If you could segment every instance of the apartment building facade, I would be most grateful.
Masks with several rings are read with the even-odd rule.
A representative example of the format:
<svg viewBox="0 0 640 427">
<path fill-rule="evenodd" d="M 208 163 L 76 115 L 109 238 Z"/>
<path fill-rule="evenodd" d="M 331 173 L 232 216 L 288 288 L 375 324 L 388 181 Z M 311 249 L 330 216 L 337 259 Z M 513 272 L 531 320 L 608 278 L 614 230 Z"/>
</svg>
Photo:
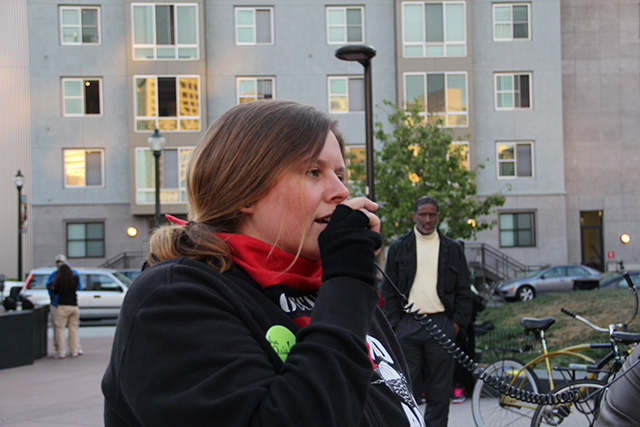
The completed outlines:
<svg viewBox="0 0 640 427">
<path fill-rule="evenodd" d="M 29 0 L 30 63 L 32 95 L 31 113 L 34 178 L 33 212 L 34 231 L 40 238 L 34 248 L 33 265 L 50 265 L 56 253 L 66 253 L 74 265 L 97 265 L 122 252 L 143 251 L 152 226 L 155 205 L 154 158 L 146 140 L 157 127 L 167 142 L 161 157 L 161 212 L 184 216 L 187 212 L 184 174 L 189 156 L 211 123 L 226 110 L 239 103 L 259 99 L 292 99 L 307 103 L 336 116 L 351 151 L 362 155 L 365 140 L 363 67 L 357 63 L 340 61 L 333 55 L 336 48 L 351 43 L 375 45 L 377 53 L 373 68 L 373 99 L 376 104 L 395 97 L 395 69 L 393 35 L 393 3 L 386 1 L 365 1 L 354 5 L 344 2 L 325 4 L 313 1 L 257 1 L 247 5 L 232 1 L 177 1 L 163 3 L 111 0 L 98 3 L 83 0 L 70 4 L 53 1 Z M 132 226 L 139 231 L 133 238 L 126 233 Z"/>
<path fill-rule="evenodd" d="M 364 143 L 363 66 L 334 58 L 335 48 L 348 43 L 366 43 L 378 49 L 372 62 L 374 106 L 388 100 L 419 103 L 425 114 L 442 119 L 453 131 L 456 142 L 467 146 L 470 166 L 484 165 L 477 179 L 480 196 L 502 191 L 508 200 L 495 214 L 496 228 L 479 234 L 477 238 L 527 265 L 587 263 L 603 268 L 623 259 L 629 266 L 640 262 L 632 240 L 640 235 L 635 217 L 640 201 L 634 189 L 640 178 L 633 164 L 637 148 L 639 77 L 639 6 L 628 0 L 608 2 L 564 0 L 497 1 L 487 0 L 320 2 L 309 0 L 242 3 L 230 0 L 151 2 L 120 0 L 59 2 L 50 0 L 28 0 L 32 171 L 31 224 L 35 239 L 31 266 L 50 265 L 56 253 L 67 253 L 75 265 L 97 265 L 121 252 L 143 251 L 154 220 L 154 165 L 147 139 L 157 127 L 168 142 L 161 159 L 161 199 L 163 213 L 186 215 L 184 171 L 189 154 L 208 127 L 224 111 L 238 103 L 262 98 L 295 99 L 336 115 L 351 150 L 362 155 Z M 376 121 L 386 121 L 384 110 L 375 108 Z M 631 235 L 632 244 L 621 243 L 621 234 Z M 127 236 L 129 226 L 138 229 L 136 237 Z"/>
</svg>

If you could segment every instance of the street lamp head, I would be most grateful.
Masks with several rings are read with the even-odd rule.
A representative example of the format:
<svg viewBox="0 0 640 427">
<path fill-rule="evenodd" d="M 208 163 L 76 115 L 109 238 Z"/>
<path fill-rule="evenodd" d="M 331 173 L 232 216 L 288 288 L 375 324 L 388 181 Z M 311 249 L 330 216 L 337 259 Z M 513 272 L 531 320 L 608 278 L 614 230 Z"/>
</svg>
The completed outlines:
<svg viewBox="0 0 640 427">
<path fill-rule="evenodd" d="M 149 145 L 154 152 L 159 152 L 163 150 L 165 146 L 166 142 L 166 140 L 159 132 L 157 128 L 156 127 L 153 134 L 149 137 L 147 141 Z"/>
<path fill-rule="evenodd" d="M 16 188 L 21 189 L 24 185 L 25 180 L 24 179 L 24 174 L 23 176 L 20 170 L 18 170 L 16 175 L 14 177 L 14 183 L 16 187 Z"/>
<path fill-rule="evenodd" d="M 338 59 L 346 61 L 356 61 L 364 66 L 368 65 L 370 59 L 376 55 L 376 49 L 370 45 L 360 44 L 354 44 L 352 45 L 346 45 L 339 48 L 335 50 L 335 55 Z"/>
</svg>

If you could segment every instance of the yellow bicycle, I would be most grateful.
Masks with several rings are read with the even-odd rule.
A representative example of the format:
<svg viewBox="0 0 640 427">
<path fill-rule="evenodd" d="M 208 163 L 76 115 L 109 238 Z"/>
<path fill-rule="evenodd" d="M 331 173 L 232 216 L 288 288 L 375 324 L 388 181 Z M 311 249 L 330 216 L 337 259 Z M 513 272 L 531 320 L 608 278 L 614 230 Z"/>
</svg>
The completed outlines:
<svg viewBox="0 0 640 427">
<path fill-rule="evenodd" d="M 527 363 L 509 358 L 504 358 L 489 365 L 482 373 L 481 377 L 494 376 L 491 378 L 502 380 L 502 388 L 498 389 L 484 381 L 477 381 L 472 396 L 472 410 L 475 423 L 480 427 L 559 425 L 572 425 L 573 419 L 585 426 L 585 417 L 592 422 L 597 412 L 596 404 L 600 402 L 589 398 L 591 392 L 608 380 L 621 366 L 627 353 L 620 350 L 620 344 L 628 345 L 640 342 L 640 334 L 621 332 L 635 318 L 638 308 L 637 294 L 634 287 L 630 284 L 636 299 L 634 312 L 628 321 L 620 324 L 612 324 L 607 328 L 598 327 L 586 319 L 565 309 L 562 311 L 579 320 L 596 330 L 609 333 L 609 343 L 581 344 L 570 346 L 554 351 L 548 351 L 545 333 L 555 322 L 555 318 L 523 318 L 521 322 L 527 337 L 531 333 L 542 346 L 542 354 Z M 544 368 L 553 395 L 568 391 L 587 393 L 576 403 L 557 405 L 539 405 L 532 399 L 527 399 L 526 392 L 533 394 L 541 394 L 541 383 L 533 369 Z M 559 371 L 568 377 L 568 383 L 578 381 L 577 375 L 581 375 L 590 382 L 576 387 L 556 384 L 553 373 Z M 553 359 L 559 356 L 568 356 L 581 363 L 570 364 L 568 368 L 553 367 Z M 597 361 L 581 352 L 589 349 L 607 349 L 610 351 L 601 359 Z M 516 352 L 526 352 L 531 348 L 526 341 L 519 349 L 510 349 Z M 506 393 L 506 386 L 522 391 L 514 397 L 513 393 Z"/>
</svg>

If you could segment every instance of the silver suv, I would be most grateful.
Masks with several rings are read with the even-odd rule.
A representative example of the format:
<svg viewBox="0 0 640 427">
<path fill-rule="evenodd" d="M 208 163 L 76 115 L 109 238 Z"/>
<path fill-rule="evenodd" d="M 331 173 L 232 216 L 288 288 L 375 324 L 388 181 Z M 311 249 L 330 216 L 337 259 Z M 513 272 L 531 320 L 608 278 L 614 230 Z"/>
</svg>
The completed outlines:
<svg viewBox="0 0 640 427">
<path fill-rule="evenodd" d="M 131 282 L 126 276 L 114 269 L 73 267 L 79 274 L 82 284 L 82 289 L 77 292 L 81 320 L 91 320 L 117 318 L 125 295 Z M 51 273 L 56 271 L 56 267 L 46 267 L 32 270 L 29 275 L 23 289 L 22 294 L 37 305 L 50 304 L 50 299 L 46 284 Z"/>
</svg>

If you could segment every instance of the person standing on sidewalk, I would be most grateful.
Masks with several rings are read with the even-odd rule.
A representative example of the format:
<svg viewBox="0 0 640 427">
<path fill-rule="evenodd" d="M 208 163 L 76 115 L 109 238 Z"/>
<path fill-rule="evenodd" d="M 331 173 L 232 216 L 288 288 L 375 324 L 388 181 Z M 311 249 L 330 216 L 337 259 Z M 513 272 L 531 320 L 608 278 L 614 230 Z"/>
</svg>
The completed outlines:
<svg viewBox="0 0 640 427">
<path fill-rule="evenodd" d="M 69 336 L 69 346 L 71 357 L 78 357 L 79 353 L 79 310 L 77 302 L 77 291 L 79 280 L 79 276 L 73 273 L 70 267 L 66 264 L 62 264 L 59 268 L 56 276 L 51 285 L 51 291 L 57 298 L 58 306 L 54 322 L 55 332 L 54 336 L 56 342 L 55 346 L 58 360 L 66 358 L 65 339 L 65 330 L 68 326 Z"/>
<path fill-rule="evenodd" d="M 56 340 L 56 336 L 55 317 L 57 312 L 59 295 L 52 293 L 51 286 L 56 277 L 61 266 L 65 264 L 70 267 L 67 257 L 63 254 L 58 254 L 55 260 L 56 270 L 51 273 L 46 283 L 46 287 L 50 297 L 50 315 L 51 323 L 53 326 L 53 336 L 54 348 L 56 355 L 60 353 L 57 346 L 58 340 Z M 77 290 L 82 290 L 82 281 L 77 271 L 72 268 L 71 271 L 79 277 Z M 77 346 L 78 350 L 78 354 L 82 355 L 83 351 L 80 345 L 79 339 L 78 338 Z"/>
<path fill-rule="evenodd" d="M 414 396 L 418 400 L 424 391 L 426 400 L 425 421 L 429 427 L 442 427 L 447 425 L 455 362 L 451 355 L 409 314 L 401 299 L 389 282 L 390 279 L 408 299 L 411 309 L 428 315 L 451 340 L 455 341 L 458 331 L 469 323 L 472 306 L 469 272 L 464 252 L 459 243 L 443 235 L 438 229 L 440 215 L 438 202 L 432 197 L 424 196 L 417 199 L 412 216 L 415 223 L 414 229 L 393 242 L 389 248 L 385 270 L 387 277 L 382 283 L 383 310 L 395 331 L 410 369 Z"/>
</svg>

